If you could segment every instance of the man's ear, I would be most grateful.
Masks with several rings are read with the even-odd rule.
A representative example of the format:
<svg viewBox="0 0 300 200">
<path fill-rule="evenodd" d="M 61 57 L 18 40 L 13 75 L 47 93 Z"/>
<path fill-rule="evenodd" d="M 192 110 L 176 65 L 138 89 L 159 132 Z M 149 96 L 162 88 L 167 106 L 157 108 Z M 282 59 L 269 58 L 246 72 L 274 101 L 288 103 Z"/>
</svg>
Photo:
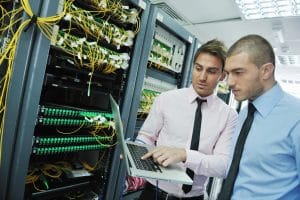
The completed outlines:
<svg viewBox="0 0 300 200">
<path fill-rule="evenodd" d="M 267 80 L 271 78 L 272 77 L 273 77 L 274 72 L 275 68 L 273 64 L 271 63 L 265 63 L 267 64 L 263 64 L 261 67 L 261 72 L 262 78 L 263 80 Z"/>
</svg>

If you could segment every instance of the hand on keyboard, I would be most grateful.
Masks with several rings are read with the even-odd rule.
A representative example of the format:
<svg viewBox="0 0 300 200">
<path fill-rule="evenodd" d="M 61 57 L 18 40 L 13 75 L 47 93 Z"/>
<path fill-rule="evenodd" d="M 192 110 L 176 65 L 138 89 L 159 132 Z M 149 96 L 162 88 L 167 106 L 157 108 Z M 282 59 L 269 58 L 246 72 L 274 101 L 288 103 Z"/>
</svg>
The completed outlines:
<svg viewBox="0 0 300 200">
<path fill-rule="evenodd" d="M 160 146 L 153 149 L 141 157 L 142 159 L 146 159 L 152 157 L 154 161 L 155 162 L 165 167 L 170 166 L 168 165 L 173 164 L 186 161 L 186 153 L 185 149 L 180 148 L 168 147 L 164 146 Z"/>
<path fill-rule="evenodd" d="M 135 164 L 138 169 L 141 169 L 149 171 L 161 171 L 159 167 L 156 163 L 154 163 L 152 158 L 146 159 L 141 159 L 141 158 L 144 154 L 148 152 L 147 148 L 142 146 L 132 145 L 134 144 L 127 144 L 129 150 L 131 154 Z"/>
</svg>

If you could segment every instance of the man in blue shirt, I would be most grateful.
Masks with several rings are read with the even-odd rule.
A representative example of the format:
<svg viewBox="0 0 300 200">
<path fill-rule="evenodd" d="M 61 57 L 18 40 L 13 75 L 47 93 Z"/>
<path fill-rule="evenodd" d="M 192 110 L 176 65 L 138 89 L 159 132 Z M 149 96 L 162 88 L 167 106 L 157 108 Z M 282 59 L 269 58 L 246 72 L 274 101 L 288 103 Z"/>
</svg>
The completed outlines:
<svg viewBox="0 0 300 200">
<path fill-rule="evenodd" d="M 254 118 L 245 140 L 244 146 L 241 147 L 240 140 L 242 125 L 247 117 L 248 107 L 242 110 L 239 115 L 238 122 L 233 138 L 234 147 L 231 154 L 233 156 L 240 146 L 241 148 L 241 159 L 233 159 L 226 179 L 218 199 L 226 199 L 239 200 L 243 199 L 260 200 L 273 200 L 277 199 L 296 200 L 300 200 L 300 100 L 284 92 L 277 83 L 274 77 L 275 63 L 275 57 L 272 46 L 262 37 L 258 35 L 248 35 L 238 40 L 229 50 L 225 65 L 225 70 L 227 74 L 228 83 L 237 101 L 247 100 L 255 106 Z M 239 163 L 236 168 L 236 175 L 230 177 L 233 166 Z M 232 185 L 232 189 L 228 190 L 228 185 Z"/>
</svg>

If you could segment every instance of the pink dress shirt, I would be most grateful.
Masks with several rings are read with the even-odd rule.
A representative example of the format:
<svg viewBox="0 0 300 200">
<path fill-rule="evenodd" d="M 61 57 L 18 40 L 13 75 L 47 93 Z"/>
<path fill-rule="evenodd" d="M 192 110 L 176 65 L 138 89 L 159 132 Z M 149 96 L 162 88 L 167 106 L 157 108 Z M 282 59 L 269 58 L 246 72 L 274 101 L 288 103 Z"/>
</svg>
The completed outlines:
<svg viewBox="0 0 300 200">
<path fill-rule="evenodd" d="M 159 95 L 155 100 L 149 114 L 142 127 L 136 140 L 149 144 L 154 145 L 156 140 L 157 147 L 161 145 L 182 148 L 186 148 L 187 156 L 186 162 L 178 164 L 184 169 L 188 167 L 195 172 L 192 190 L 186 194 L 182 191 L 182 184 L 172 183 L 165 181 L 159 181 L 158 187 L 163 190 L 178 197 L 189 197 L 202 195 L 204 192 L 204 185 L 207 177 L 225 177 L 227 168 L 232 136 L 237 120 L 237 114 L 235 110 L 226 104 L 219 98 L 215 94 L 201 99 L 205 99 L 208 101 L 203 103 L 201 108 L 202 112 L 202 119 L 199 146 L 199 151 L 190 150 L 190 145 L 192 136 L 195 113 L 197 106 L 196 98 L 199 97 L 191 85 L 190 87 L 166 92 Z M 154 185 L 156 184 L 155 180 L 147 180 Z"/>
</svg>

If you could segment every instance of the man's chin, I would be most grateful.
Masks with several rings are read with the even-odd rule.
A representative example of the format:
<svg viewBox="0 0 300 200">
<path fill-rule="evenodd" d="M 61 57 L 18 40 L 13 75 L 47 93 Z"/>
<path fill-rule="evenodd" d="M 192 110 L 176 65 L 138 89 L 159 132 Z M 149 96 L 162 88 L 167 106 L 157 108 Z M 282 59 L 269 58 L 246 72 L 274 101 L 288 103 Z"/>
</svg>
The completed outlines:
<svg viewBox="0 0 300 200">
<path fill-rule="evenodd" d="M 208 96 L 213 93 L 211 92 L 210 94 L 208 91 L 204 90 L 199 90 L 198 88 L 197 93 L 199 96 L 204 97 Z"/>
<path fill-rule="evenodd" d="M 240 96 L 236 96 L 234 97 L 236 101 L 241 101 L 239 102 L 246 100 L 246 98 Z"/>
</svg>

